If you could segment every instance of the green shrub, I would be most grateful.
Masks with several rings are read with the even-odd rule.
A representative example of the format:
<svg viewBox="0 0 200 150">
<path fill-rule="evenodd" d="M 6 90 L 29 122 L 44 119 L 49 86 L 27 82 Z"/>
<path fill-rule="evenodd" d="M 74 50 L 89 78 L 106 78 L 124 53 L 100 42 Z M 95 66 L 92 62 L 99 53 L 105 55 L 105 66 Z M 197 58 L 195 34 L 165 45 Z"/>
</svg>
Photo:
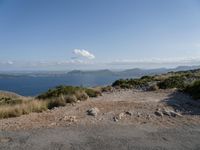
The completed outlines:
<svg viewBox="0 0 200 150">
<path fill-rule="evenodd" d="M 86 100 L 90 97 L 96 97 L 101 95 L 101 91 L 96 89 L 88 88 L 79 87 L 67 86 L 59 86 L 53 89 L 48 90 L 47 92 L 42 94 L 37 97 L 39 99 L 44 99 L 42 100 L 48 99 L 57 98 L 61 96 L 68 97 L 66 101 L 68 104 L 71 100 L 73 102 L 78 100 L 82 101 Z"/>
<path fill-rule="evenodd" d="M 144 76 L 139 79 L 144 80 L 151 82 L 152 81 L 154 81 L 154 77 L 152 76 Z"/>
<path fill-rule="evenodd" d="M 129 81 L 132 79 L 128 80 L 130 79 L 124 79 L 126 80 L 122 79 L 120 79 L 116 81 L 111 85 L 114 87 L 119 87 L 124 89 L 128 88 L 132 88 L 132 86 Z"/>
<path fill-rule="evenodd" d="M 148 89 L 148 91 L 155 91 L 159 90 L 159 89 L 158 85 L 154 84 L 156 85 L 151 85 Z"/>
<path fill-rule="evenodd" d="M 118 87 L 126 89 L 134 88 L 138 88 L 146 86 L 148 86 L 148 83 L 151 82 L 155 81 L 154 77 L 150 76 L 143 76 L 142 78 L 138 79 L 124 79 L 126 80 L 121 79 L 116 81 L 111 85 L 114 87 Z"/>
<path fill-rule="evenodd" d="M 56 107 L 65 106 L 66 104 L 65 100 L 61 98 L 57 98 L 59 99 L 54 99 L 49 101 L 47 107 L 48 109 L 52 109 Z"/>
<path fill-rule="evenodd" d="M 195 99 L 200 99 L 200 80 L 197 80 L 199 81 L 195 81 L 192 85 L 187 86 L 184 91 L 189 94 Z"/>
<path fill-rule="evenodd" d="M 78 101 L 76 96 L 74 95 L 70 95 L 66 96 L 63 96 L 64 99 L 66 103 L 76 103 Z"/>
<path fill-rule="evenodd" d="M 86 93 L 85 91 L 79 90 L 80 91 L 76 91 L 75 95 L 78 100 L 83 101 L 87 100 L 89 97 Z"/>
<path fill-rule="evenodd" d="M 59 97 L 61 95 L 73 95 L 78 91 L 83 91 L 83 88 L 79 87 L 67 86 L 59 86 L 53 89 L 48 90 L 47 92 L 42 94 L 37 97 L 39 99 L 45 99 Z"/>
<path fill-rule="evenodd" d="M 185 84 L 185 77 L 181 76 L 172 76 L 168 78 L 163 81 L 162 81 L 159 83 L 158 84 L 159 88 L 162 89 L 168 89 L 173 88 L 184 89 L 186 85 Z"/>
<path fill-rule="evenodd" d="M 107 87 L 102 87 L 101 90 L 103 92 L 112 92 L 113 91 L 113 87 L 111 86 L 105 86 Z"/>
<path fill-rule="evenodd" d="M 89 89 L 89 88 L 85 90 L 86 94 L 90 97 L 97 97 L 101 95 L 101 91 L 93 89 Z"/>
<path fill-rule="evenodd" d="M 23 103 L 23 100 L 19 99 L 13 99 L 9 97 L 1 97 L 0 100 L 0 105 L 14 105 Z"/>
</svg>

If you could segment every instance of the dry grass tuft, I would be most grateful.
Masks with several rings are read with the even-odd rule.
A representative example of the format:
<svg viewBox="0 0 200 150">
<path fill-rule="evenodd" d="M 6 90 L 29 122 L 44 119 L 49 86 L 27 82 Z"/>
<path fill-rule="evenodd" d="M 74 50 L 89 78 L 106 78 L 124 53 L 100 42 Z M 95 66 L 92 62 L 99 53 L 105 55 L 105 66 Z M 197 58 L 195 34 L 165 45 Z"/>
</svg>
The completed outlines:
<svg viewBox="0 0 200 150">
<path fill-rule="evenodd" d="M 24 101 L 23 103 L 15 105 L 4 105 L 0 106 L 0 118 L 4 118 L 17 117 L 22 115 L 31 113 L 32 112 L 40 112 L 44 111 L 48 109 L 48 103 L 45 101 L 33 100 L 29 100 L 31 101 Z"/>
</svg>

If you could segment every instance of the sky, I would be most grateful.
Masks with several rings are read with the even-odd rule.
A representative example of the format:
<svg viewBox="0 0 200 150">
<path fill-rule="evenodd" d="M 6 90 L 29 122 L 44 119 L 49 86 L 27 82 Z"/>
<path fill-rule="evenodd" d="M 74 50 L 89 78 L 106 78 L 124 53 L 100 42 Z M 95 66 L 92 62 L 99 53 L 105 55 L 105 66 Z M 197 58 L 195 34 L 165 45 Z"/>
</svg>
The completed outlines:
<svg viewBox="0 0 200 150">
<path fill-rule="evenodd" d="M 200 0 L 106 0 L 0 0 L 0 71 L 5 70 L 67 70 L 80 69 L 84 70 L 97 69 L 116 69 L 139 68 L 173 67 L 181 65 L 200 65 Z"/>
</svg>

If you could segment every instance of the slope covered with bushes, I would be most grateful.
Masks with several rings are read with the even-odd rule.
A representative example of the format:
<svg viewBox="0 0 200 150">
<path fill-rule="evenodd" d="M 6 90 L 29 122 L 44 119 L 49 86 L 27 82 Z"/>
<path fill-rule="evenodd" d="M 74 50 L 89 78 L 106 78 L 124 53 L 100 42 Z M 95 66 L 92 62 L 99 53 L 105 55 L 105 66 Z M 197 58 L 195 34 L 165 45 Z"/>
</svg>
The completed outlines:
<svg viewBox="0 0 200 150">
<path fill-rule="evenodd" d="M 58 86 L 58 87 L 51 89 L 50 89 L 46 92 L 42 94 L 37 97 L 39 99 L 46 99 L 57 98 L 61 96 L 70 96 L 71 99 L 72 95 L 74 97 L 76 97 L 76 99 L 82 101 L 82 100 L 86 100 L 89 97 L 96 97 L 100 95 L 101 93 L 101 92 L 92 88 L 75 87 L 71 86 Z"/>
<path fill-rule="evenodd" d="M 195 81 L 193 84 L 192 84 L 187 87 L 186 87 L 184 91 L 189 94 L 195 99 L 200 99 L 200 80 Z"/>
<path fill-rule="evenodd" d="M 7 92 L 1 92 L 0 97 L 0 118 L 18 117 L 19 116 L 33 112 L 40 112 L 44 111 L 48 109 L 52 109 L 56 107 L 64 106 L 68 103 L 74 103 L 78 101 L 84 101 L 88 99 L 90 97 L 96 97 L 100 95 L 101 95 L 101 91 L 91 88 L 76 87 L 70 86 L 58 86 L 57 88 L 51 89 L 35 98 L 28 98 L 20 96 L 14 94 L 10 94 Z"/>
<path fill-rule="evenodd" d="M 41 112 L 55 107 L 64 106 L 68 103 L 75 103 L 78 101 L 84 101 L 91 97 L 95 97 L 100 96 L 102 92 L 111 92 L 114 88 L 118 88 L 133 89 L 133 88 L 146 91 L 147 90 L 168 89 L 172 88 L 176 88 L 182 91 L 191 95 L 195 99 L 200 99 L 200 70 L 189 70 L 191 71 L 174 72 L 170 72 L 166 74 L 161 75 L 149 76 L 144 76 L 138 79 L 121 79 L 114 82 L 111 86 L 95 88 L 74 87 L 72 86 L 60 86 L 50 89 L 46 92 L 41 94 L 35 98 L 27 98 L 13 93 L 5 92 L 0 92 L 0 118 L 16 117 L 21 115 L 26 114 L 33 112 Z"/>
<path fill-rule="evenodd" d="M 166 89 L 177 88 L 177 89 L 187 93 L 191 95 L 192 97 L 196 99 L 200 99 L 200 69 L 196 69 L 198 70 L 194 70 L 175 72 L 170 72 L 166 74 L 151 76 L 145 76 L 141 78 L 137 79 L 121 79 L 116 81 L 111 85 L 114 87 L 124 88 L 129 89 L 133 88 L 141 90 L 147 90 Z"/>
</svg>

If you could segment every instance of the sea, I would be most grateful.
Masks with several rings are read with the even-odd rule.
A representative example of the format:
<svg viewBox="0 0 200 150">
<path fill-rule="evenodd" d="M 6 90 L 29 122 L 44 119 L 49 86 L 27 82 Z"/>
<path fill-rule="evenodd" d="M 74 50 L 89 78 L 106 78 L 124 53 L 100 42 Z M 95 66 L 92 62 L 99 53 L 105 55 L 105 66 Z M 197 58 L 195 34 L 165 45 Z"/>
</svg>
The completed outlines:
<svg viewBox="0 0 200 150">
<path fill-rule="evenodd" d="M 118 79 L 117 77 L 113 76 L 75 76 L 70 76 L 22 76 L 10 76 L 0 77 L 0 90 L 14 92 L 21 95 L 26 96 L 36 96 L 42 93 L 47 91 L 47 90 L 55 87 L 61 85 L 81 86 L 86 87 L 102 86 L 111 85 L 114 81 Z"/>
</svg>

